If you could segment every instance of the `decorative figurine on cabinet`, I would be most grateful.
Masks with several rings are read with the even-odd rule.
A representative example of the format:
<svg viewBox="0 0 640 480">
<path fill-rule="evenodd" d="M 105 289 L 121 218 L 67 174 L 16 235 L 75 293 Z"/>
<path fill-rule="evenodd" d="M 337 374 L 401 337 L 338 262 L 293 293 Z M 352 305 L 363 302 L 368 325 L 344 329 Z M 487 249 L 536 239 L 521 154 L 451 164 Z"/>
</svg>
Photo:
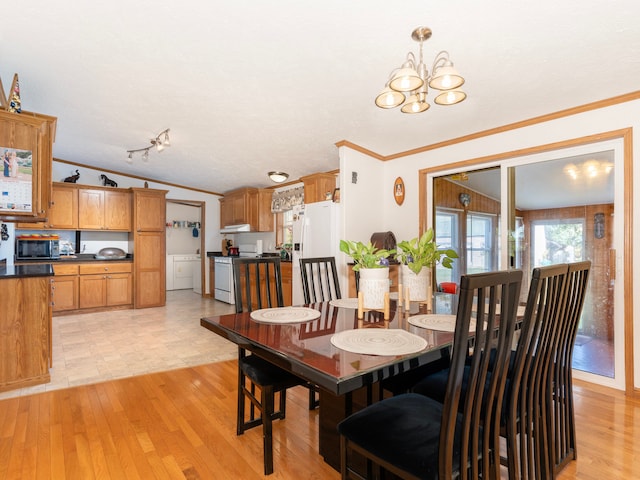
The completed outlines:
<svg viewBox="0 0 640 480">
<path fill-rule="evenodd" d="M 75 170 L 76 173 L 64 179 L 63 182 L 70 183 L 76 183 L 80 177 L 80 175 L 79 170 Z"/>
<path fill-rule="evenodd" d="M 99 176 L 103 183 L 103 186 L 107 186 L 116 187 L 119 185 L 116 182 L 108 178 L 106 175 L 102 174 Z"/>
</svg>

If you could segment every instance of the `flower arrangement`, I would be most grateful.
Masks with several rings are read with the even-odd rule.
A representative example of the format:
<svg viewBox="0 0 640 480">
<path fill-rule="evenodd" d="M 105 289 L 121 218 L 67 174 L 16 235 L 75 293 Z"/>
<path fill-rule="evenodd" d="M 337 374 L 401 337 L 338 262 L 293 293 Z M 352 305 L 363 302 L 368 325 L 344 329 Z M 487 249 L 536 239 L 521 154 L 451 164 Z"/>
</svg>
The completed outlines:
<svg viewBox="0 0 640 480">
<path fill-rule="evenodd" d="M 388 257 L 395 254 L 395 250 L 378 249 L 370 242 L 366 243 L 344 240 L 340 240 L 340 251 L 353 258 L 354 262 L 353 271 L 357 272 L 362 268 L 383 268 L 389 266 Z"/>
<path fill-rule="evenodd" d="M 409 241 L 405 240 L 398 243 L 398 247 L 401 251 L 394 256 L 400 263 L 408 266 L 410 270 L 418 274 L 424 266 L 430 268 L 439 263 L 446 268 L 452 268 L 452 261 L 458 257 L 457 253 L 451 249 L 440 249 L 434 240 L 435 234 L 431 227 L 419 238 L 415 238 Z"/>
</svg>

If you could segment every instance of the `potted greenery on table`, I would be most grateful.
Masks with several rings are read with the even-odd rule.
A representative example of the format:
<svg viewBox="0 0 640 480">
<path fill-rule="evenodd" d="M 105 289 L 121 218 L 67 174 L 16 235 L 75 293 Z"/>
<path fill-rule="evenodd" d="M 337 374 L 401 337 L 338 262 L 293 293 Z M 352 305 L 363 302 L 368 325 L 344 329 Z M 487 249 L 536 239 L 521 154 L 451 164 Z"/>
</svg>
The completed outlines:
<svg viewBox="0 0 640 480">
<path fill-rule="evenodd" d="M 430 270 L 439 263 L 446 268 L 452 268 L 453 260 L 459 257 L 454 249 L 442 249 L 435 243 L 435 234 L 432 228 L 428 228 L 421 237 L 402 241 L 398 243 L 398 252 L 394 255 L 401 265 L 401 282 L 404 288 L 409 288 L 410 301 L 423 301 L 428 299 L 430 295 Z"/>
<path fill-rule="evenodd" d="M 380 309 L 384 307 L 384 294 L 389 292 L 389 264 L 388 257 L 395 254 L 395 250 L 378 249 L 370 242 L 366 243 L 344 240 L 340 240 L 340 251 L 346 254 L 352 258 L 354 262 L 353 271 L 360 275 L 358 283 L 359 289 L 363 294 L 363 300 L 364 308 L 371 309 Z"/>
</svg>

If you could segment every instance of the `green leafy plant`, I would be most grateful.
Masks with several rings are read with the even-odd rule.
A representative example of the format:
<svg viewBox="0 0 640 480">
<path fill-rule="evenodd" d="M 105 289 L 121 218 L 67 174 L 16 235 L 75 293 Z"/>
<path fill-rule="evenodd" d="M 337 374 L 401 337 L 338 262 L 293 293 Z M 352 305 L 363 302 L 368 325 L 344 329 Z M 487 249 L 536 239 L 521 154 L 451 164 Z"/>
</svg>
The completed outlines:
<svg viewBox="0 0 640 480">
<path fill-rule="evenodd" d="M 418 274 L 424 266 L 430 268 L 440 263 L 445 268 L 452 268 L 453 259 L 459 258 L 454 249 L 440 249 L 434 240 L 435 234 L 431 227 L 419 238 L 415 238 L 409 241 L 405 240 L 398 243 L 398 247 L 401 251 L 396 253 L 395 257 L 400 263 L 408 266 L 414 273 Z"/>
<path fill-rule="evenodd" d="M 356 272 L 363 268 L 383 268 L 389 266 L 388 257 L 395 254 L 395 250 L 378 249 L 370 242 L 366 243 L 344 240 L 340 240 L 340 251 L 348 255 L 353 258 L 354 262 L 353 270 Z"/>
</svg>

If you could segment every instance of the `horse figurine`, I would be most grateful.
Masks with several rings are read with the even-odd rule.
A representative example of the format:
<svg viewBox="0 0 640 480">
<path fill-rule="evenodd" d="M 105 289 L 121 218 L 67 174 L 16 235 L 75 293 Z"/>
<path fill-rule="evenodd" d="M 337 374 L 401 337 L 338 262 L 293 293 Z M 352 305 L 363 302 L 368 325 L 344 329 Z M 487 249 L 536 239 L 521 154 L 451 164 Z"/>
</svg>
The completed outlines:
<svg viewBox="0 0 640 480">
<path fill-rule="evenodd" d="M 75 170 L 76 173 L 75 174 L 64 179 L 63 182 L 70 183 L 76 183 L 80 177 L 80 175 L 79 170 Z"/>
<path fill-rule="evenodd" d="M 118 184 L 114 181 L 108 178 L 106 175 L 102 174 L 99 176 L 103 183 L 103 187 L 104 186 L 118 187 Z"/>
</svg>

